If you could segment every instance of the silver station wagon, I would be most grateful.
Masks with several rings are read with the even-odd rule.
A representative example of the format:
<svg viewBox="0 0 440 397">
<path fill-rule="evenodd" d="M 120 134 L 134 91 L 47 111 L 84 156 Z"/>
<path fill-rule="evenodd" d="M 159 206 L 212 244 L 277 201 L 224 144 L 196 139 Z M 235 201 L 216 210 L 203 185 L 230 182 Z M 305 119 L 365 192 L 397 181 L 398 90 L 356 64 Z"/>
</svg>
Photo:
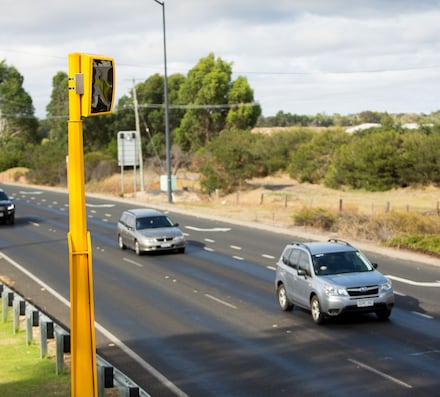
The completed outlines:
<svg viewBox="0 0 440 397">
<path fill-rule="evenodd" d="M 394 304 L 394 296 L 391 281 L 376 270 L 377 265 L 372 263 L 358 250 L 346 242 L 339 240 L 330 240 L 326 242 L 311 242 L 305 243 L 295 242 L 287 245 L 276 265 L 275 287 L 279 304 L 283 311 L 291 311 L 294 305 L 310 310 L 315 323 L 320 324 L 324 322 L 326 318 L 348 312 L 374 312 L 381 321 L 389 318 Z"/>
<path fill-rule="evenodd" d="M 161 212 L 153 209 L 132 209 L 123 212 L 117 226 L 117 235 L 119 248 L 124 249 L 128 247 L 132 249 L 139 255 L 145 252 L 158 251 L 167 251 L 172 250 L 185 253 L 186 241 L 182 231 L 178 228 L 178 224 L 173 222 L 168 216 Z"/>
</svg>

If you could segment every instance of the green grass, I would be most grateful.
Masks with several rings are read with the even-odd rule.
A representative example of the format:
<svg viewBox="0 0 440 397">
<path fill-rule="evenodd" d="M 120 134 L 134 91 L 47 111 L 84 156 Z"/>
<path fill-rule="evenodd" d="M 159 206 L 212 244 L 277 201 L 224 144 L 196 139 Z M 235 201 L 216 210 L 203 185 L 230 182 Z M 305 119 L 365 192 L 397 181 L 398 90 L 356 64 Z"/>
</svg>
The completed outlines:
<svg viewBox="0 0 440 397">
<path fill-rule="evenodd" d="M 421 235 L 401 236 L 392 238 L 383 244 L 386 246 L 402 248 L 406 248 L 412 250 L 433 255 L 440 257 L 440 235 Z"/>
<path fill-rule="evenodd" d="M 39 342 L 34 340 L 30 346 L 26 346 L 26 335 L 24 330 L 20 330 L 17 334 L 13 334 L 12 327 L 12 311 L 10 308 L 9 313 L 8 321 L 4 322 L 0 318 L 0 396 L 5 397 L 41 397 L 60 396 L 58 397 L 70 396 L 70 374 L 56 375 L 55 371 L 56 365 L 53 357 L 40 359 Z"/>
</svg>

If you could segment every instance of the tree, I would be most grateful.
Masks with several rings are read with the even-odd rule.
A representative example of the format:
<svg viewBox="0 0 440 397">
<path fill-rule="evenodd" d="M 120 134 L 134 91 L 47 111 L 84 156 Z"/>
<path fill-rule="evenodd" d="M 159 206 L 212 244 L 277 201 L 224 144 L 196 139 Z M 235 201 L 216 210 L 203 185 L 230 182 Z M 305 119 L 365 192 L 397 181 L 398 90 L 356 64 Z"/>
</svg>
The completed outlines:
<svg viewBox="0 0 440 397">
<path fill-rule="evenodd" d="M 7 134 L 11 136 L 20 135 L 24 137 L 26 141 L 35 142 L 39 140 L 36 133 L 38 126 L 38 122 L 34 115 L 34 109 L 30 95 L 23 89 L 23 77 L 14 66 L 8 66 L 3 60 L 0 64 L 0 109 L 1 113 L 0 118 L 2 121 L 2 134 Z"/>
<path fill-rule="evenodd" d="M 253 149 L 258 136 L 249 131 L 241 130 L 225 130 L 209 143 L 202 153 L 200 163 L 200 171 L 203 177 L 201 183 L 202 187 L 206 192 L 210 193 L 216 189 L 221 189 L 227 193 L 231 192 L 234 188 L 241 186 L 247 179 L 251 178 L 258 172 L 260 161 L 256 156 Z"/>
<path fill-rule="evenodd" d="M 67 146 L 67 123 L 69 115 L 69 104 L 68 81 L 68 77 L 67 73 L 59 71 L 52 79 L 52 92 L 50 101 L 46 107 L 47 115 L 46 126 L 48 129 L 48 139 L 64 142 Z"/>
<path fill-rule="evenodd" d="M 345 185 L 355 188 L 363 188 L 372 191 L 382 191 L 400 186 L 400 173 L 403 168 L 402 165 L 404 158 L 403 138 L 399 133 L 393 130 L 380 130 L 372 130 L 369 134 L 353 136 L 350 142 L 341 146 L 336 150 L 332 164 L 327 173 L 325 179 L 325 185 L 332 187 L 338 187 Z"/>
<path fill-rule="evenodd" d="M 232 73 L 232 66 L 220 58 L 216 58 L 212 52 L 206 58 L 202 58 L 197 65 L 190 70 L 185 81 L 182 85 L 179 94 L 179 103 L 188 106 L 194 106 L 187 109 L 179 127 L 175 132 L 176 142 L 186 151 L 194 152 L 207 144 L 216 137 L 226 126 L 246 129 L 254 126 L 261 111 L 259 106 L 249 108 L 245 107 L 230 107 L 234 103 L 253 102 L 253 93 L 246 79 L 240 77 L 233 83 L 231 79 Z"/>
<path fill-rule="evenodd" d="M 228 103 L 233 105 L 229 110 L 226 119 L 226 128 L 247 129 L 255 126 L 259 116 L 261 115 L 261 106 L 253 103 L 254 101 L 254 93 L 245 77 L 238 77 L 232 84 L 232 86 L 228 94 Z M 235 107 L 236 104 L 240 104 Z"/>
<path fill-rule="evenodd" d="M 21 166 L 25 166 L 25 160 L 24 153 L 26 145 L 39 142 L 41 138 L 38 133 L 38 121 L 34 115 L 34 109 L 30 95 L 24 90 L 23 85 L 24 80 L 22 76 L 15 67 L 7 65 L 5 61 L 1 61 L 0 66 L 0 170 L 12 167 Z"/>
<path fill-rule="evenodd" d="M 349 141 L 350 136 L 341 130 L 328 129 L 322 132 L 316 132 L 310 141 L 302 144 L 296 150 L 291 152 L 291 162 L 288 169 L 290 176 L 298 179 L 302 182 L 319 183 L 323 180 L 330 165 L 333 159 L 334 151 L 343 144 Z"/>
</svg>

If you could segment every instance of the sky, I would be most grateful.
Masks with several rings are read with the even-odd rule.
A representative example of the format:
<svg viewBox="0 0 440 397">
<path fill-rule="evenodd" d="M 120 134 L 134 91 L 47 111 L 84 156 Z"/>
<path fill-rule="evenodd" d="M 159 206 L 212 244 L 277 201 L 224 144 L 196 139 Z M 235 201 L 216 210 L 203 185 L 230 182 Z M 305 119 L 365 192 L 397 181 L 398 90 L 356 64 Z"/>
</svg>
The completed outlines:
<svg viewBox="0 0 440 397">
<path fill-rule="evenodd" d="M 128 94 L 135 83 L 140 83 L 156 73 L 164 75 L 163 14 L 165 9 L 166 50 L 168 76 L 175 73 L 187 74 L 189 70 L 210 53 L 232 64 L 233 78 L 246 77 L 265 116 L 272 116 L 279 112 L 313 115 L 319 113 L 348 115 L 368 110 L 392 113 L 430 113 L 440 109 L 440 0 L 163 0 L 79 0 L 66 2 L 58 0 L 0 0 L 0 59 L 17 69 L 24 77 L 23 87 L 32 97 L 37 118 L 45 118 L 52 89 L 52 80 L 58 71 L 67 72 L 68 54 L 77 52 L 103 55 L 115 58 L 116 72 L 116 99 Z"/>
</svg>

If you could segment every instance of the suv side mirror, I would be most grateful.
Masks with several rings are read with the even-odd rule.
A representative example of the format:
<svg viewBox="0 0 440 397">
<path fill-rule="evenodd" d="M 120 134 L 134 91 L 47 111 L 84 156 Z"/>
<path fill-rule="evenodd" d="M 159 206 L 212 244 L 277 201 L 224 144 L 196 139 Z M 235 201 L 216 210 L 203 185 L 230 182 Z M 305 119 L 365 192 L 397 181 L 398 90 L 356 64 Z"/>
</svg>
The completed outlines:
<svg viewBox="0 0 440 397">
<path fill-rule="evenodd" d="M 297 274 L 300 276 L 307 276 L 307 273 L 305 269 L 300 268 L 297 270 Z"/>
</svg>

